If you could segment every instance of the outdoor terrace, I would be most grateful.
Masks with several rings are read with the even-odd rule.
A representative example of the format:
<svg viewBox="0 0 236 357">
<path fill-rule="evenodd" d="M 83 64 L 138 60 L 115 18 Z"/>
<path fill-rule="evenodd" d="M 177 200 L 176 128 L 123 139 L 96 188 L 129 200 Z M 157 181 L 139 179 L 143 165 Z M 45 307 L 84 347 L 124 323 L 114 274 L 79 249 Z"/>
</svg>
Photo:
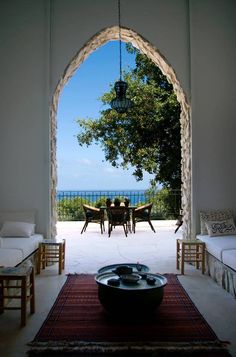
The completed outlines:
<svg viewBox="0 0 236 357">
<path fill-rule="evenodd" d="M 71 222 L 57 222 L 58 238 L 66 238 L 66 272 L 91 273 L 96 273 L 100 267 L 116 263 L 138 262 L 147 265 L 152 272 L 157 272 L 161 273 L 170 272 L 176 272 L 176 239 L 182 237 L 181 227 L 176 234 L 174 232 L 176 228 L 176 220 L 152 220 L 156 233 L 154 233 L 147 222 L 141 222 L 136 224 L 136 233 L 129 233 L 126 238 L 122 227 L 116 227 L 108 238 L 107 221 L 105 223 L 106 232 L 101 235 L 99 225 L 95 223 L 89 223 L 86 232 L 82 234 L 80 233 L 84 223 L 83 221 Z M 188 270 L 192 270 L 191 265 Z"/>
</svg>

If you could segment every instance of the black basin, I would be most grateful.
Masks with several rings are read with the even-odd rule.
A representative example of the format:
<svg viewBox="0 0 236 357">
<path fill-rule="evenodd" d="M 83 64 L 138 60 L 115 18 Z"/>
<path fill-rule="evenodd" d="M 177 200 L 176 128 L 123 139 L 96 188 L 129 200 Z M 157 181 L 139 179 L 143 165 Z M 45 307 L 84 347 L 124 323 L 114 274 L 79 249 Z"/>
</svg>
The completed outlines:
<svg viewBox="0 0 236 357">
<path fill-rule="evenodd" d="M 120 264 L 116 264 L 105 266 L 103 267 L 98 270 L 98 274 L 102 273 L 113 272 L 114 272 L 119 275 L 122 274 L 129 274 L 133 272 L 148 272 L 149 270 L 149 269 L 146 265 L 138 263 L 129 263 L 123 264 L 125 263 L 118 263 Z"/>
<path fill-rule="evenodd" d="M 113 272 L 99 273 L 95 278 L 98 285 L 98 296 L 101 303 L 108 312 L 120 316 L 134 316 L 147 315 L 151 313 L 161 304 L 164 293 L 164 287 L 167 283 L 167 279 L 163 276 L 158 274 L 145 273 L 145 274 L 140 273 L 141 279 L 134 283 L 132 280 L 123 280 L 121 276 L 120 278 Z"/>
</svg>

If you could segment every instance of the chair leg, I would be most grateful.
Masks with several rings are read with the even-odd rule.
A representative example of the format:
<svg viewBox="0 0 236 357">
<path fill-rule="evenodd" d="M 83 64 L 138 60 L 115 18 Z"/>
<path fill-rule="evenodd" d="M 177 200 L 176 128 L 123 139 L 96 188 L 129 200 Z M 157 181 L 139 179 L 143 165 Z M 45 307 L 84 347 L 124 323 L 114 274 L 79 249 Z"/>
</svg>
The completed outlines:
<svg viewBox="0 0 236 357">
<path fill-rule="evenodd" d="M 127 229 L 131 234 L 132 232 L 131 225 L 131 221 L 128 221 L 127 225 Z"/>
<path fill-rule="evenodd" d="M 100 222 L 101 235 L 102 233 L 103 235 L 103 222 Z"/>
<path fill-rule="evenodd" d="M 127 236 L 127 232 L 128 228 L 127 230 L 127 225 L 125 224 L 123 224 L 124 231 L 126 238 Z"/>
<path fill-rule="evenodd" d="M 86 231 L 86 230 L 88 223 L 86 220 L 85 223 L 81 231 L 81 234 Z"/>
<path fill-rule="evenodd" d="M 112 229 L 112 225 L 108 222 L 108 236 L 110 237 Z"/>
<path fill-rule="evenodd" d="M 156 233 L 156 232 L 150 220 L 148 220 L 148 222 L 151 227 L 151 229 L 154 230 L 152 231 Z"/>
<path fill-rule="evenodd" d="M 134 234 L 135 232 L 135 221 L 133 221 L 133 226 L 132 224 L 133 232 Z"/>
</svg>

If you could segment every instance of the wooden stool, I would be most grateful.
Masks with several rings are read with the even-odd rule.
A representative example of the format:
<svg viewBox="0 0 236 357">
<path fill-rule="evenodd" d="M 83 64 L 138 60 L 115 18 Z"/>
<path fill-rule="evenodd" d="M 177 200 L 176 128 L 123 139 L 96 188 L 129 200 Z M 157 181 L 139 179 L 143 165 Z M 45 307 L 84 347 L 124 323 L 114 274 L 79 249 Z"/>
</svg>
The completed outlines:
<svg viewBox="0 0 236 357">
<path fill-rule="evenodd" d="M 205 268 L 205 243 L 199 240 L 190 241 L 182 239 L 177 239 L 177 248 L 176 265 L 177 269 L 179 269 L 181 265 L 181 274 L 184 274 L 184 263 L 187 262 L 195 263 L 197 269 L 199 269 L 200 265 L 201 265 L 202 270 L 202 274 L 204 274 Z"/>
<path fill-rule="evenodd" d="M 21 326 L 25 326 L 26 324 L 27 306 L 27 302 L 30 302 L 30 312 L 32 315 L 35 311 L 35 293 L 34 274 L 34 270 L 33 266 L 23 267 L 7 268 L 0 268 L 0 313 L 2 313 L 6 310 L 21 310 Z M 6 303 L 8 299 L 16 299 L 20 300 L 20 306 L 10 306 Z M 13 285 L 9 284 L 13 280 Z M 20 291 L 18 295 L 17 293 L 18 289 Z M 13 293 L 10 291 L 14 289 Z"/>
<path fill-rule="evenodd" d="M 61 241 L 63 242 L 58 242 L 54 240 L 46 239 L 43 242 L 39 243 L 38 257 L 37 272 L 39 275 L 42 269 L 40 268 L 45 269 L 48 264 L 50 264 L 59 263 L 58 272 L 60 274 L 61 274 L 65 267 L 65 240 Z"/>
</svg>

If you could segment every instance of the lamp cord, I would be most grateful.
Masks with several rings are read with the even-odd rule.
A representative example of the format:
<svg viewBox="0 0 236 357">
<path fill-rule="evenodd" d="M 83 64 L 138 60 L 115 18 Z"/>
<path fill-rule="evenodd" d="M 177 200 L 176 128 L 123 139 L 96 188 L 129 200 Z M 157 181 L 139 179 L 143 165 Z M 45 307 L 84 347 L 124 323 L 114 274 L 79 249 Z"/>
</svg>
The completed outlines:
<svg viewBox="0 0 236 357">
<path fill-rule="evenodd" d="M 121 44 L 122 46 L 121 41 L 121 21 L 120 6 L 120 0 L 118 0 L 118 15 L 119 31 L 119 49 L 120 65 L 120 82 L 122 79 L 122 57 Z"/>
</svg>

